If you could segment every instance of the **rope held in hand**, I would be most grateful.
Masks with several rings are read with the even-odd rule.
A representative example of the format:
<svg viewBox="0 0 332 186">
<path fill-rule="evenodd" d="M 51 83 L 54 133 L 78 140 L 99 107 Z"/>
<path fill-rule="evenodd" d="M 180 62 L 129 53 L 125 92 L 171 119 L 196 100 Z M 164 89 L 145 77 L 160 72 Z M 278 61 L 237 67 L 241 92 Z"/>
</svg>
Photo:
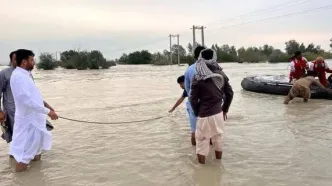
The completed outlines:
<svg viewBox="0 0 332 186">
<path fill-rule="evenodd" d="M 136 123 L 150 121 L 157 120 L 165 117 L 166 116 L 161 116 L 153 118 L 141 120 L 132 121 L 116 122 L 96 122 L 90 121 L 78 120 L 64 117 L 60 116 L 58 116 L 59 118 L 70 121 L 78 122 L 83 123 L 98 124 L 119 124 L 132 123 Z"/>
</svg>

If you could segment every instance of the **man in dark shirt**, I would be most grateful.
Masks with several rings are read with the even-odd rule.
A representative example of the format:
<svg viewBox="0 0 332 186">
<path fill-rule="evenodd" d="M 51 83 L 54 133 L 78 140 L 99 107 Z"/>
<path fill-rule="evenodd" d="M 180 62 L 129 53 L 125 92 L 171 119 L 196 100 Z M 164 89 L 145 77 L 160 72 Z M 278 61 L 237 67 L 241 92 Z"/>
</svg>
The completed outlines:
<svg viewBox="0 0 332 186">
<path fill-rule="evenodd" d="M 172 109 L 168 111 L 171 113 L 183 102 L 186 97 L 188 97 L 186 90 L 184 88 L 184 82 L 185 78 L 183 74 L 182 76 L 178 77 L 177 82 L 183 90 L 182 96 L 180 97 L 172 108 Z"/>
<path fill-rule="evenodd" d="M 215 150 L 216 159 L 221 159 L 222 155 L 222 150 L 221 146 L 222 142 L 222 136 L 224 133 L 224 125 L 225 115 L 228 111 L 233 98 L 233 90 L 229 83 L 229 80 L 218 64 L 216 54 L 212 49 L 206 49 L 201 52 L 199 59 L 196 64 L 196 74 L 191 87 L 190 102 L 194 112 L 197 117 L 196 136 L 196 152 L 199 163 L 204 164 L 205 162 L 205 158 L 209 152 L 209 141 L 212 140 L 212 143 Z"/>
</svg>

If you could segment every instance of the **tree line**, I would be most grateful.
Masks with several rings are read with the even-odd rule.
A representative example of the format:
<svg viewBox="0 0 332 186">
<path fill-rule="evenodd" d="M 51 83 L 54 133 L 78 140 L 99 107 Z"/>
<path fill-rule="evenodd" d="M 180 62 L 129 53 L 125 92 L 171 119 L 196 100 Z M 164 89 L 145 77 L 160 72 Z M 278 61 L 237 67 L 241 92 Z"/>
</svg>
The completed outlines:
<svg viewBox="0 0 332 186">
<path fill-rule="evenodd" d="M 107 69 L 117 64 L 141 64 L 164 65 L 178 64 L 178 53 L 180 58 L 180 63 L 185 64 L 191 64 L 195 61 L 193 55 L 193 47 L 191 43 L 186 46 L 187 50 L 182 45 L 173 45 L 170 51 L 166 50 L 166 49 L 162 52 L 151 53 L 147 50 L 135 51 L 128 54 L 124 54 L 118 59 L 107 61 L 101 52 L 97 50 L 89 51 L 81 51 L 71 50 L 65 51 L 60 54 L 60 61 L 56 61 L 53 55 L 49 53 L 42 53 L 39 57 L 39 62 L 36 67 L 40 69 L 51 70 L 57 67 L 61 67 L 67 69 L 76 69 L 80 70 L 93 69 Z M 289 62 L 291 56 L 297 51 L 301 51 L 308 60 L 314 60 L 317 56 L 321 56 L 327 59 L 332 59 L 332 53 L 328 51 L 325 51 L 318 45 L 311 43 L 307 45 L 300 43 L 295 40 L 290 40 L 285 43 L 285 52 L 266 44 L 260 47 L 250 47 L 246 48 L 242 47 L 237 50 L 235 46 L 214 44 L 210 47 L 216 51 L 218 60 L 221 62 L 240 62 L 238 63 L 247 62 L 249 63 L 264 62 L 276 63 L 281 62 Z M 332 38 L 330 46 L 332 49 Z M 171 61 L 171 53 L 172 55 L 172 64 Z M 196 47 L 200 44 L 196 43 Z"/>
<path fill-rule="evenodd" d="M 97 50 L 89 51 L 83 51 L 69 50 L 61 53 L 60 54 L 60 61 L 57 61 L 51 53 L 41 53 L 39 57 L 39 63 L 37 64 L 37 68 L 40 69 L 48 70 L 52 70 L 58 67 L 61 67 L 67 69 L 75 69 L 79 70 L 94 69 L 107 69 L 111 67 L 116 65 L 115 61 L 107 61 L 106 59 L 101 52 Z"/>
<path fill-rule="evenodd" d="M 309 60 L 314 60 L 318 56 L 331 59 L 332 57 L 332 53 L 324 50 L 318 45 L 311 43 L 307 45 L 300 43 L 295 40 L 290 40 L 285 43 L 285 52 L 275 48 L 267 44 L 260 47 L 250 47 L 246 48 L 242 47 L 237 50 L 235 46 L 214 44 L 210 47 L 215 50 L 217 54 L 217 57 L 220 62 L 249 62 L 247 63 L 266 62 L 274 63 L 283 62 L 289 62 L 291 56 L 293 56 L 296 51 L 301 51 L 305 57 Z M 187 50 L 182 46 L 173 45 L 170 52 L 166 49 L 162 52 L 151 53 L 147 50 L 137 51 L 127 54 L 123 54 L 120 58 L 115 60 L 118 64 L 142 64 L 165 65 L 170 65 L 171 62 L 170 55 L 172 52 L 172 64 L 178 64 L 178 51 L 180 56 L 180 63 L 191 64 L 194 62 L 193 54 L 193 47 L 190 42 L 187 46 Z M 332 49 L 332 40 L 330 45 Z M 197 42 L 196 46 L 199 45 Z"/>
</svg>

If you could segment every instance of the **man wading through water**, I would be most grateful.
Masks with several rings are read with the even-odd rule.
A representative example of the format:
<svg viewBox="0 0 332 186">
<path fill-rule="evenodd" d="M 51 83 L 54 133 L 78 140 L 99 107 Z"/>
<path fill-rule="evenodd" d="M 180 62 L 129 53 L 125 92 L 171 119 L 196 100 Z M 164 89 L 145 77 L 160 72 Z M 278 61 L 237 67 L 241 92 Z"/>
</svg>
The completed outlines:
<svg viewBox="0 0 332 186">
<path fill-rule="evenodd" d="M 189 117 L 189 121 L 191 129 L 191 141 L 192 145 L 196 145 L 195 139 L 195 135 L 196 125 L 197 119 L 194 113 L 190 103 L 190 100 L 188 100 L 186 104 L 187 108 L 188 115 Z M 184 82 L 185 88 L 185 90 L 189 96 L 191 92 L 191 87 L 192 81 L 196 72 L 195 73 L 196 67 L 196 61 L 195 63 L 189 66 L 186 71 L 184 75 L 185 77 L 185 84 Z M 201 51 L 205 49 L 205 47 L 201 46 L 199 46 L 195 48 L 194 53 L 194 57 L 197 62 L 197 60 Z"/>
<path fill-rule="evenodd" d="M 10 154 L 14 157 L 17 162 L 16 167 L 16 171 L 19 172 L 26 170 L 31 160 L 37 161 L 41 159 L 41 154 L 42 150 L 50 150 L 52 145 L 52 134 L 47 129 L 45 124 L 47 115 L 51 117 L 52 121 L 59 118 L 53 109 L 47 108 L 38 89 L 34 83 L 30 72 L 34 67 L 34 53 L 29 50 L 21 49 L 16 51 L 17 67 L 13 72 L 10 81 L 10 85 L 15 103 L 15 117 L 12 141 L 10 147 Z"/>
<path fill-rule="evenodd" d="M 222 158 L 222 136 L 224 133 L 224 121 L 225 119 L 233 98 L 233 91 L 228 78 L 224 73 L 216 61 L 217 59 L 215 51 L 208 49 L 204 49 L 201 53 L 196 65 L 196 73 L 191 87 L 190 102 L 193 110 L 197 119 L 196 134 L 195 132 L 196 142 L 196 153 L 200 164 L 205 164 L 205 158 L 209 152 L 209 144 L 211 138 L 213 146 L 217 160 Z M 224 104 L 221 106 L 223 99 L 224 97 Z"/>
<path fill-rule="evenodd" d="M 15 105 L 13 97 L 10 86 L 10 80 L 12 73 L 16 67 L 16 55 L 15 51 L 14 51 L 9 54 L 10 60 L 10 67 L 4 69 L 0 71 L 0 97 L 2 100 L 3 109 L 0 103 L 0 121 L 3 125 L 4 133 L 0 136 L 8 143 L 10 143 L 12 139 L 14 121 L 15 109 Z"/>
</svg>

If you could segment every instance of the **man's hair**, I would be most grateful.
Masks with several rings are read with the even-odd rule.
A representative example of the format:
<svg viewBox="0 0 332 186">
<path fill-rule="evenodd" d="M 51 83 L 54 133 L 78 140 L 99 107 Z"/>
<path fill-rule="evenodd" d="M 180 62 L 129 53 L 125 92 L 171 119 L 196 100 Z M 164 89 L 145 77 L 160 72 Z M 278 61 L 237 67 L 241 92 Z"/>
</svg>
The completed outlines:
<svg viewBox="0 0 332 186">
<path fill-rule="evenodd" d="M 297 51 L 294 53 L 294 57 L 296 57 L 302 55 L 302 52 L 301 51 Z"/>
<path fill-rule="evenodd" d="M 16 56 L 17 66 L 20 66 L 21 65 L 23 60 L 26 59 L 24 60 L 28 60 L 30 56 L 34 57 L 36 55 L 30 50 L 24 49 L 20 49 L 16 51 Z"/>
<path fill-rule="evenodd" d="M 197 59 L 198 59 L 199 56 L 202 50 L 207 49 L 205 47 L 201 46 L 197 46 L 194 51 L 194 58 Z"/>
<path fill-rule="evenodd" d="M 183 75 L 179 77 L 178 76 L 177 82 L 178 84 L 183 83 L 184 83 L 185 79 L 185 76 Z"/>
<path fill-rule="evenodd" d="M 213 54 L 214 54 L 213 50 L 209 49 L 202 51 L 202 58 L 204 58 L 206 60 L 211 60 L 213 58 Z"/>
<path fill-rule="evenodd" d="M 10 59 L 11 62 L 12 59 L 14 54 L 16 54 L 16 51 L 12 51 L 9 55 Z"/>
</svg>

